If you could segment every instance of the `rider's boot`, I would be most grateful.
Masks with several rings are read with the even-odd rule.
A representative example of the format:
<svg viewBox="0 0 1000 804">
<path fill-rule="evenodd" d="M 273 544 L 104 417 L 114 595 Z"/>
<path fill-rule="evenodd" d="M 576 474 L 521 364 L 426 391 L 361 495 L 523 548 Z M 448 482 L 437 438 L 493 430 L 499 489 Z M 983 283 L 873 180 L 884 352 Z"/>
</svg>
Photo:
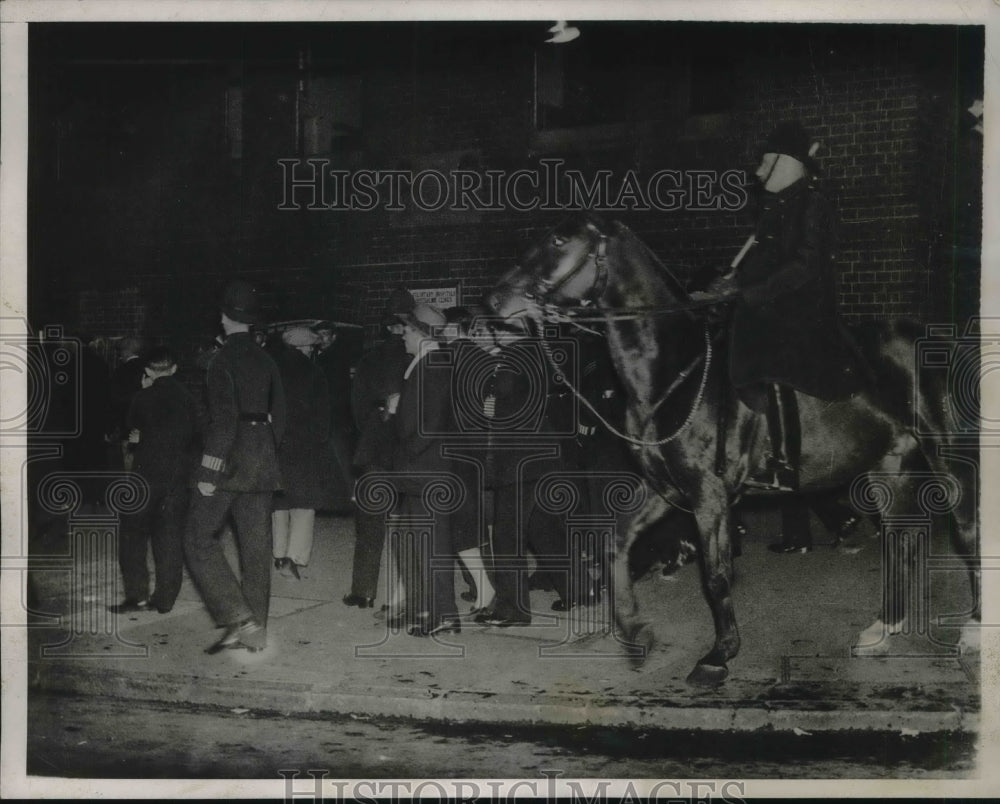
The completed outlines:
<svg viewBox="0 0 1000 804">
<path fill-rule="evenodd" d="M 771 445 L 771 452 L 762 470 L 750 478 L 747 482 L 750 486 L 776 491 L 795 491 L 799 486 L 798 466 L 801 450 L 801 436 L 797 401 L 794 390 L 777 384 L 768 385 L 768 405 L 766 417 Z"/>
</svg>

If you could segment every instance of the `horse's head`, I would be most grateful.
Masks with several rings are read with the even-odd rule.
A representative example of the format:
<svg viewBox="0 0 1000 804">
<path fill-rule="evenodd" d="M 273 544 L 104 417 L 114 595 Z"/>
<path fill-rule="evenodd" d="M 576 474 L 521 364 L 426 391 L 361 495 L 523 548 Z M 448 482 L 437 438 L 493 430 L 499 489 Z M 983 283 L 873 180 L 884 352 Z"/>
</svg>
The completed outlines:
<svg viewBox="0 0 1000 804">
<path fill-rule="evenodd" d="M 543 306 L 574 306 L 594 302 L 600 297 L 606 278 L 605 253 L 608 236 L 595 218 L 578 216 L 564 221 L 524 254 L 515 267 L 500 279 L 488 297 L 489 305 L 500 315 L 505 317 L 538 315 Z"/>
</svg>

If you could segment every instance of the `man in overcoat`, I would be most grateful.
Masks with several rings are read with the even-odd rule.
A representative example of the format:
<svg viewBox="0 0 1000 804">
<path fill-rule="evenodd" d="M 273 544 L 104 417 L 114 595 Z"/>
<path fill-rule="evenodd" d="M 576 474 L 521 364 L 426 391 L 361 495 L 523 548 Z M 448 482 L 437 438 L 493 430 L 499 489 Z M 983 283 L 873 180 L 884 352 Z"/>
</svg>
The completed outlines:
<svg viewBox="0 0 1000 804">
<path fill-rule="evenodd" d="M 387 400 L 398 396 L 402 387 L 403 375 L 411 360 L 398 336 L 402 334 L 403 324 L 395 314 L 412 311 L 415 305 L 414 297 L 405 288 L 397 288 L 389 297 L 382 326 L 390 335 L 377 343 L 365 353 L 358 365 L 351 387 L 351 406 L 358 437 L 352 463 L 359 480 L 368 473 L 391 470 L 396 435 Z M 366 512 L 362 506 L 355 505 L 355 549 L 353 558 L 351 591 L 342 599 L 345 605 L 366 608 L 374 606 L 385 537 L 384 516 Z M 390 579 L 386 586 L 391 590 L 389 605 L 396 604 L 394 614 L 400 614 L 403 603 L 392 596 L 399 591 L 395 579 Z"/>
<path fill-rule="evenodd" d="M 528 550 L 533 551 L 543 572 L 551 565 L 557 565 L 557 571 L 548 573 L 561 600 L 569 607 L 567 565 L 568 548 L 565 525 L 559 517 L 542 509 L 535 495 L 539 479 L 549 473 L 566 471 L 561 452 L 565 439 L 558 437 L 550 419 L 551 375 L 538 344 L 512 322 L 476 323 L 473 338 L 482 340 L 484 328 L 492 332 L 496 345 L 490 349 L 490 365 L 474 373 L 484 381 L 478 395 L 483 401 L 483 415 L 489 448 L 485 478 L 494 496 L 492 545 L 495 598 L 490 608 L 475 615 L 476 623 L 505 627 L 531 624 L 528 570 Z"/>
<path fill-rule="evenodd" d="M 309 564 L 312 551 L 316 510 L 331 507 L 333 479 L 329 473 L 330 395 L 326 378 L 321 370 L 309 357 L 320 338 L 307 327 L 293 327 L 282 334 L 283 347 L 276 352 L 276 360 L 284 389 L 287 409 L 287 423 L 283 439 L 277 452 L 283 487 L 275 499 L 272 521 L 275 567 L 285 577 L 301 578 L 300 570 Z"/>
<path fill-rule="evenodd" d="M 396 439 L 392 465 L 395 472 L 404 473 L 395 481 L 400 497 L 400 513 L 412 520 L 425 515 L 422 498 L 429 476 L 454 474 L 453 460 L 441 448 L 452 429 L 452 361 L 432 360 L 431 354 L 439 350 L 446 319 L 440 311 L 428 304 L 417 304 L 412 312 L 396 314 L 405 327 L 401 337 L 410 361 L 405 371 L 395 417 Z M 410 636 L 423 636 L 460 631 L 454 592 L 454 562 L 457 557 L 453 548 L 450 516 L 436 516 L 429 540 L 425 542 L 418 526 L 400 544 L 405 558 L 400 563 L 412 571 L 405 579 Z M 473 490 L 466 488 L 457 493 L 466 494 Z"/>
<path fill-rule="evenodd" d="M 220 319 L 227 338 L 209 365 L 206 377 L 210 418 L 185 530 L 184 543 L 189 569 L 214 620 L 227 631 L 207 652 L 216 653 L 231 647 L 259 650 L 265 647 L 271 572 L 271 507 L 273 494 L 280 486 L 276 452 L 286 426 L 285 396 L 276 364 L 254 340 L 249 327 L 260 320 L 256 290 L 246 282 L 234 281 L 225 290 Z M 242 571 L 242 583 L 238 582 L 215 535 L 231 512 L 234 518 Z"/>
<path fill-rule="evenodd" d="M 127 416 L 128 440 L 135 447 L 133 470 L 145 480 L 149 487 L 149 499 L 142 511 L 122 517 L 119 559 L 125 594 L 124 602 L 110 608 L 117 613 L 156 610 L 164 614 L 171 610 L 182 585 L 184 519 L 188 503 L 188 483 L 197 449 L 195 442 L 202 426 L 194 397 L 176 377 L 177 363 L 171 351 L 164 347 L 152 349 L 144 361 L 144 377 L 141 390 L 133 399 Z M 147 548 L 151 540 L 155 569 L 155 590 L 150 598 Z"/>
</svg>

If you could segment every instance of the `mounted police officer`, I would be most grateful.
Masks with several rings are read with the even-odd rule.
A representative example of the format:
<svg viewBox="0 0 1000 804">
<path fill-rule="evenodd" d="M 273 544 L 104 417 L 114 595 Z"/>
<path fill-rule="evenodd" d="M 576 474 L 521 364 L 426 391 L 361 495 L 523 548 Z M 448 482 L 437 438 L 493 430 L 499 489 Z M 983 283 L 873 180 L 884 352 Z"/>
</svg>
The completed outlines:
<svg viewBox="0 0 1000 804">
<path fill-rule="evenodd" d="M 265 647 L 271 572 L 271 497 L 280 484 L 276 450 L 285 429 L 285 397 L 277 366 L 250 334 L 250 326 L 260 321 L 257 294 L 247 282 L 235 281 L 225 289 L 220 319 L 227 338 L 208 366 L 207 385 L 210 419 L 201 462 L 195 476 L 197 490 L 193 494 L 185 531 L 185 550 L 192 575 L 214 620 L 228 630 L 207 653 L 216 653 L 231 647 L 259 650 Z M 237 581 L 215 536 L 231 512 L 235 523 L 243 580 Z"/>
<path fill-rule="evenodd" d="M 816 148 L 799 122 L 786 122 L 774 129 L 762 148 L 756 176 L 763 186 L 764 196 L 756 229 L 738 269 L 715 283 L 708 292 L 734 296 L 730 354 L 730 377 L 744 401 L 757 409 L 765 407 L 772 451 L 762 472 L 751 479 L 749 484 L 783 491 L 797 489 L 801 436 L 795 391 L 829 400 L 847 397 L 856 385 L 837 314 L 836 278 L 833 254 L 835 243 L 835 215 L 829 203 L 818 189 L 813 155 Z"/>
</svg>

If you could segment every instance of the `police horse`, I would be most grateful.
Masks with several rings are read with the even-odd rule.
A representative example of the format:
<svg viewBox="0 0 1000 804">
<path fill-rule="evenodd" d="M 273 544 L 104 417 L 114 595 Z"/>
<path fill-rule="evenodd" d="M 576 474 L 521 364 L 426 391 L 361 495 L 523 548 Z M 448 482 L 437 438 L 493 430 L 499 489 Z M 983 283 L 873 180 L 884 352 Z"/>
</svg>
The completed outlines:
<svg viewBox="0 0 1000 804">
<path fill-rule="evenodd" d="M 621 635 L 644 657 L 653 644 L 653 631 L 639 612 L 628 570 L 629 549 L 637 537 L 676 505 L 692 510 L 697 524 L 703 584 L 715 625 L 715 646 L 698 661 L 686 680 L 693 685 L 717 685 L 728 676 L 727 662 L 738 654 L 740 640 L 732 597 L 733 547 L 730 540 L 729 505 L 746 492 L 749 472 L 761 462 L 768 444 L 763 415 L 746 406 L 731 385 L 711 319 L 645 244 L 622 223 L 605 224 L 590 216 L 577 216 L 562 223 L 528 251 L 516 267 L 499 280 L 489 298 L 495 313 L 502 317 L 524 316 L 535 323 L 584 313 L 602 320 L 612 361 L 628 397 L 626 432 L 618 434 L 630 442 L 643 474 L 646 497 L 617 546 L 614 571 L 615 618 Z M 945 381 L 919 381 L 914 364 L 915 325 L 885 324 L 864 354 L 873 381 L 845 400 L 829 402 L 798 394 L 802 436 L 799 491 L 833 489 L 875 472 L 888 496 L 888 510 L 912 510 L 915 489 L 906 476 L 916 468 L 953 477 L 940 453 L 950 436 L 918 439 L 917 433 L 952 434 Z M 954 549 L 964 557 L 972 585 L 972 609 L 961 638 L 970 641 L 980 616 L 977 515 L 974 484 L 965 479 L 952 512 Z M 902 631 L 905 611 L 884 596 L 882 617 L 860 635 L 861 640 Z"/>
</svg>

